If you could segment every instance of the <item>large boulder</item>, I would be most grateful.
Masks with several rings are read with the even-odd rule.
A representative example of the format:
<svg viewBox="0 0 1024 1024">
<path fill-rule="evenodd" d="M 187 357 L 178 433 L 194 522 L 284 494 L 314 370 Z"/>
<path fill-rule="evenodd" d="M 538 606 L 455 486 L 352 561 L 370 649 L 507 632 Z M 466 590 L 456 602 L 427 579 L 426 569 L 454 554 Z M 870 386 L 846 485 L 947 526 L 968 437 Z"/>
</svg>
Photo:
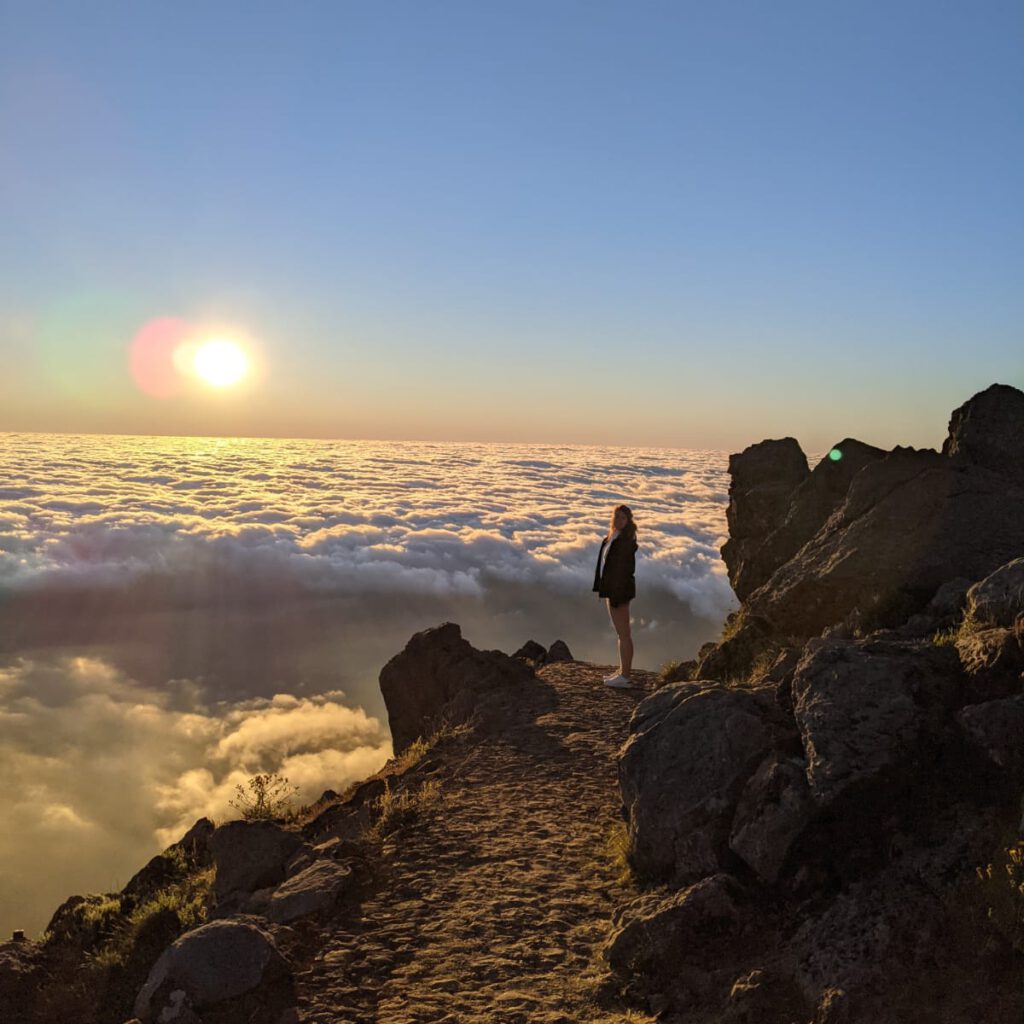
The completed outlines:
<svg viewBox="0 0 1024 1024">
<path fill-rule="evenodd" d="M 480 695 L 501 687 L 523 685 L 535 677 L 532 669 L 521 661 L 498 650 L 479 651 L 463 639 L 458 625 L 450 622 L 415 634 L 400 653 L 394 656 L 382 669 L 379 677 L 380 687 L 387 708 L 395 755 L 400 754 L 418 738 L 426 736 L 446 718 L 459 719 L 469 716 Z"/>
<path fill-rule="evenodd" d="M 180 937 L 157 960 L 135 1001 L 134 1014 L 147 1024 L 198 1017 L 192 1012 L 216 1007 L 219 1021 L 228 1018 L 260 1024 L 274 1024 L 286 1008 L 294 1004 L 294 988 L 289 966 L 278 950 L 271 934 L 262 928 L 257 920 L 237 918 L 210 922 Z"/>
<path fill-rule="evenodd" d="M 736 589 L 736 580 L 742 578 L 747 559 L 760 548 L 766 537 L 782 524 L 788 511 L 793 492 L 811 473 L 805 456 L 796 440 L 789 437 L 778 440 L 765 440 L 729 457 L 730 484 L 727 517 L 729 537 L 721 552 L 728 569 L 730 581 Z M 742 599 L 746 596 L 737 588 L 737 593 Z"/>
<path fill-rule="evenodd" d="M 985 390 L 976 394 L 951 414 L 948 436 L 943 446 L 943 454 L 984 466 L 996 472 L 1024 479 L 1024 448 L 1021 443 L 1024 433 L 1024 393 L 1012 386 L 994 384 Z"/>
<path fill-rule="evenodd" d="M 856 612 L 864 623 L 879 626 L 897 625 L 925 608 L 941 586 L 956 577 L 979 580 L 1024 550 L 1024 517 L 1017 512 L 1024 500 L 1024 482 L 1016 482 L 985 467 L 946 458 L 934 451 L 897 448 L 883 458 L 869 462 L 854 476 L 843 503 L 812 539 L 747 599 L 747 610 L 771 622 L 778 634 L 811 637 Z"/>
<path fill-rule="evenodd" d="M 846 792 L 884 786 L 890 794 L 904 786 L 931 742 L 936 742 L 960 692 L 959 663 L 954 650 L 924 642 L 810 640 L 792 679 L 794 714 L 805 751 L 808 782 L 812 796 L 821 807 L 831 805 Z"/>
<path fill-rule="evenodd" d="M 259 889 L 277 885 L 285 879 L 287 861 L 304 845 L 302 837 L 271 822 L 259 820 L 237 820 L 225 824 L 216 829 L 209 838 L 209 846 L 216 869 L 214 891 L 218 906 L 224 904 L 233 896 L 246 895 Z"/>
<path fill-rule="evenodd" d="M 848 437 L 833 446 L 830 452 L 792 492 L 785 518 L 779 526 L 766 536 L 760 545 L 751 549 L 732 577 L 733 588 L 742 601 L 769 579 L 776 569 L 791 559 L 820 529 L 843 501 L 853 478 L 865 465 L 884 456 L 886 451 Z"/>
<path fill-rule="evenodd" d="M 649 878 L 688 882 L 721 870 L 728 853 L 728 838 L 736 802 L 745 783 L 786 732 L 784 721 L 771 692 L 731 689 L 701 681 L 666 685 L 638 705 L 630 724 L 631 735 L 619 755 L 619 780 L 627 818 L 632 865 Z"/>
</svg>

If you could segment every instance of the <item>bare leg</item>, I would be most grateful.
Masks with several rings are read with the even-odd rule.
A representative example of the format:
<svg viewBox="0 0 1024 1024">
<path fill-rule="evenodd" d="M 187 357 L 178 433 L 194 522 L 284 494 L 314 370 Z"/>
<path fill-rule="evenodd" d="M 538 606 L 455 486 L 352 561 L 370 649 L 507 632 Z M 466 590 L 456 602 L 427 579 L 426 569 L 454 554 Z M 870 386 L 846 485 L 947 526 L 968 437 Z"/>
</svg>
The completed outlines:
<svg viewBox="0 0 1024 1024">
<path fill-rule="evenodd" d="M 620 673 L 629 679 L 632 666 L 632 661 L 634 650 L 630 627 L 630 620 L 629 601 L 616 608 L 612 607 L 609 599 L 608 606 L 609 614 L 616 631 L 618 639 L 619 665 Z"/>
</svg>

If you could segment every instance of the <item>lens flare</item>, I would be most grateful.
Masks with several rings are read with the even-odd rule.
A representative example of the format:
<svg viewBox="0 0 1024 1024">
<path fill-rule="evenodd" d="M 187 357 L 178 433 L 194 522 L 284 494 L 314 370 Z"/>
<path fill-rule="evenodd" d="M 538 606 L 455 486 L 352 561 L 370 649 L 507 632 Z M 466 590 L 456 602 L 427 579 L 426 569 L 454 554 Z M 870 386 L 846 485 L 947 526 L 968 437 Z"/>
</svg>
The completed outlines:
<svg viewBox="0 0 1024 1024">
<path fill-rule="evenodd" d="M 828 458 L 834 462 L 838 462 L 843 458 L 843 454 L 841 450 L 837 448 L 834 448 L 829 451 Z"/>
<path fill-rule="evenodd" d="M 224 339 L 211 339 L 200 344 L 194 354 L 193 365 L 196 374 L 209 385 L 220 388 L 228 387 L 240 381 L 249 371 L 249 362 L 245 353 L 237 343 Z"/>
</svg>

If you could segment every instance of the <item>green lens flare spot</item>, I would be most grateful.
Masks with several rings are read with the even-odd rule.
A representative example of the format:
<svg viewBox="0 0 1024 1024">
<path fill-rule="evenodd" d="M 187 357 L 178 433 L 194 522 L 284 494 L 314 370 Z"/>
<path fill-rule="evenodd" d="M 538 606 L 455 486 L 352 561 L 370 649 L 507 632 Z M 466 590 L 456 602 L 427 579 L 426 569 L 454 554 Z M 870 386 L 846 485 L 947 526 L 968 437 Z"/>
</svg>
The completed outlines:
<svg viewBox="0 0 1024 1024">
<path fill-rule="evenodd" d="M 843 454 L 841 450 L 837 448 L 832 448 L 828 454 L 828 458 L 834 462 L 838 462 L 843 458 Z"/>
</svg>

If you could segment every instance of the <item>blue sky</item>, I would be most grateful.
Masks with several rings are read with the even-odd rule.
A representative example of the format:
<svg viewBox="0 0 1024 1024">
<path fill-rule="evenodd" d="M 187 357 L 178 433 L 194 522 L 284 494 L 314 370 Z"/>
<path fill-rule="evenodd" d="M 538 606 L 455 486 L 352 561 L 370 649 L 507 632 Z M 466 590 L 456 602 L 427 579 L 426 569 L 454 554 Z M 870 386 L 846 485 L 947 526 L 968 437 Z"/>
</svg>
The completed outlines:
<svg viewBox="0 0 1024 1024">
<path fill-rule="evenodd" d="M 0 1 L 0 266 L 0 347 L 10 370 L 0 382 L 0 429 L 571 442 L 736 448 L 765 436 L 795 435 L 812 451 L 850 434 L 879 444 L 939 445 L 951 408 L 995 380 L 1024 387 L 1021 182 L 1024 178 L 1024 9 L 1017 2 L 541 3 L 33 3 Z M 259 386 L 156 400 L 134 386 L 125 354 L 137 328 L 156 316 L 237 331 L 260 355 Z"/>
</svg>

